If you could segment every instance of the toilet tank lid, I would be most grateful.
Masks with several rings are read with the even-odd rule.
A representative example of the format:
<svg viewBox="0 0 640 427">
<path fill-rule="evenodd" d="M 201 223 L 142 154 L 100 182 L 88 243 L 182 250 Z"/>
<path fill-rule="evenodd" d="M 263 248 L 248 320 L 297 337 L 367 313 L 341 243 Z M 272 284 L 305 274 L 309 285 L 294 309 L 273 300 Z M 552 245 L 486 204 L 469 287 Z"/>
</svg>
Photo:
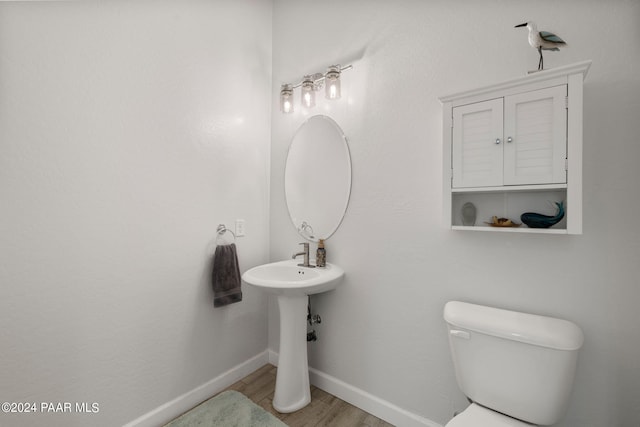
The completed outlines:
<svg viewBox="0 0 640 427">
<path fill-rule="evenodd" d="M 577 325 L 569 321 L 550 317 L 507 310 L 456 301 L 450 301 L 445 305 L 444 318 L 450 325 L 489 335 L 539 346 L 555 349 L 569 351 L 577 350 L 582 346 L 584 339 L 582 331 Z"/>
</svg>

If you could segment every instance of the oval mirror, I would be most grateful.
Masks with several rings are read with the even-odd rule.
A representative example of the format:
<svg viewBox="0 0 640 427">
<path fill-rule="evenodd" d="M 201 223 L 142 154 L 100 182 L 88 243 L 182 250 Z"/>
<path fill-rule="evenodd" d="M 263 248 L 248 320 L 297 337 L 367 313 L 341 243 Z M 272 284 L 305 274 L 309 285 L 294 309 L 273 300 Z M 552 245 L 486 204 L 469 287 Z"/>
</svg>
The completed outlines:
<svg viewBox="0 0 640 427">
<path fill-rule="evenodd" d="M 351 186 L 351 161 L 346 139 L 339 125 L 329 117 L 322 115 L 317 115 L 308 119 L 297 131 L 289 147 L 285 169 L 285 194 L 289 214 L 294 226 L 305 239 L 316 242 L 320 239 L 328 239 L 340 225 L 348 204 Z"/>
</svg>

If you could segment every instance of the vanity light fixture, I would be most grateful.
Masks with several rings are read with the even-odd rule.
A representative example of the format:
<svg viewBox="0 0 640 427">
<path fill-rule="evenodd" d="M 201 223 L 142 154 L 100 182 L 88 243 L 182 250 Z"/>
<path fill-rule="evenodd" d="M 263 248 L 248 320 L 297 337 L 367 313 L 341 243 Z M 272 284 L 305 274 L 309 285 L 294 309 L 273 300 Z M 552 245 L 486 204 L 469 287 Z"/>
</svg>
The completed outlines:
<svg viewBox="0 0 640 427">
<path fill-rule="evenodd" d="M 311 108 L 315 106 L 315 96 L 316 86 L 315 79 L 310 75 L 304 76 L 301 85 L 301 100 L 303 107 L 307 108 Z"/>
<path fill-rule="evenodd" d="M 341 72 L 352 69 L 352 65 L 342 67 L 339 65 L 331 65 L 325 74 L 319 73 L 305 75 L 299 83 L 295 84 L 282 84 L 280 94 L 280 109 L 282 113 L 291 113 L 294 111 L 293 100 L 294 89 L 301 88 L 301 102 L 304 108 L 312 108 L 316 105 L 315 98 L 316 92 L 325 87 L 325 97 L 330 100 L 340 99 L 341 95 Z"/>
<path fill-rule="evenodd" d="M 329 67 L 327 72 L 325 75 L 325 89 L 326 87 L 325 95 L 327 99 L 340 99 L 341 95 L 340 76 L 341 70 L 339 65 L 334 65 Z"/>
<path fill-rule="evenodd" d="M 293 89 L 292 85 L 288 84 L 284 84 L 281 88 L 280 97 L 280 108 L 283 113 L 292 113 L 294 109 L 293 104 Z"/>
</svg>

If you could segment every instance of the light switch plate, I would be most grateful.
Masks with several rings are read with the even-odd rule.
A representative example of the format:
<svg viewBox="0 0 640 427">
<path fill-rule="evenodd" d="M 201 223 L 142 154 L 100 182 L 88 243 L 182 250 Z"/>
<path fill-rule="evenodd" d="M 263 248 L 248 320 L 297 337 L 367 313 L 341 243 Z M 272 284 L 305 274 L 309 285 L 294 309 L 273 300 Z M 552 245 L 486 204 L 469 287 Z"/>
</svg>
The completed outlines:
<svg viewBox="0 0 640 427">
<path fill-rule="evenodd" d="M 235 235 L 238 237 L 245 236 L 245 220 L 243 219 L 236 219 L 235 224 Z"/>
</svg>

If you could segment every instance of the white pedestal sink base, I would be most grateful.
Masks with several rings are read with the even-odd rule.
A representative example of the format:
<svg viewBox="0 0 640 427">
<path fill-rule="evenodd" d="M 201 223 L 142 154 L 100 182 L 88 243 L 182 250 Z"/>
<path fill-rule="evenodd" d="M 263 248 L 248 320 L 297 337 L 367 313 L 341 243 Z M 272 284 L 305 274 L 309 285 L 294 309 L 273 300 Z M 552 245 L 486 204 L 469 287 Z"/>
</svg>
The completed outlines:
<svg viewBox="0 0 640 427">
<path fill-rule="evenodd" d="M 304 295 L 278 295 L 278 301 L 280 320 L 280 342 L 279 357 L 273 406 L 278 412 L 287 413 L 296 411 L 307 405 L 311 400 L 308 366 L 306 334 L 306 324 L 308 297 Z"/>
<path fill-rule="evenodd" d="M 243 281 L 278 297 L 278 303 L 280 315 L 280 342 L 279 357 L 273 406 L 278 412 L 287 413 L 296 411 L 307 405 L 311 400 L 307 355 L 306 326 L 308 295 L 332 290 L 343 280 L 344 270 L 338 266 L 328 263 L 322 268 L 311 268 L 299 266 L 297 260 L 291 259 L 253 267 L 242 275 Z"/>
</svg>

